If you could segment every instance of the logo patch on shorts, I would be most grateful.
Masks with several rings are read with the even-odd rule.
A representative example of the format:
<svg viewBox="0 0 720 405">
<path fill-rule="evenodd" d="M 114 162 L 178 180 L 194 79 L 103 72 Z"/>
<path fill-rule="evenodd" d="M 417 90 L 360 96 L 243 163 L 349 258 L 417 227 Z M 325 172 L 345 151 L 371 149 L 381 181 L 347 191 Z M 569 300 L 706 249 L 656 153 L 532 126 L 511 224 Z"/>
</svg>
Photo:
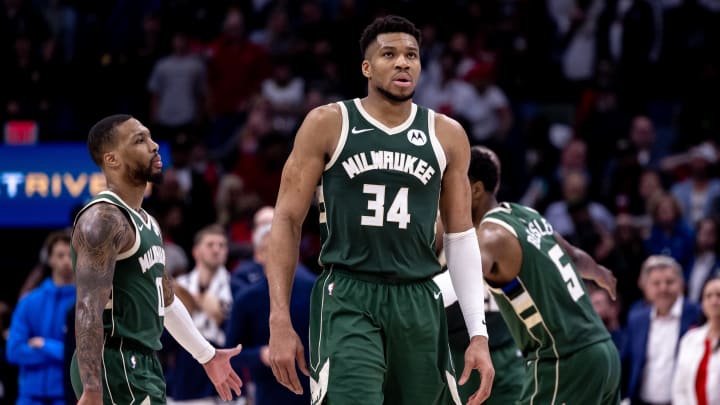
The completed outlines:
<svg viewBox="0 0 720 405">
<path fill-rule="evenodd" d="M 318 405 L 322 402 L 325 397 L 327 393 L 329 377 L 329 370 L 330 365 L 329 363 L 329 359 L 326 359 L 325 362 L 317 374 L 317 380 L 310 376 L 311 405 Z"/>
<path fill-rule="evenodd" d="M 331 296 L 333 295 L 334 287 L 334 282 L 331 282 L 328 286 L 328 295 Z"/>
</svg>

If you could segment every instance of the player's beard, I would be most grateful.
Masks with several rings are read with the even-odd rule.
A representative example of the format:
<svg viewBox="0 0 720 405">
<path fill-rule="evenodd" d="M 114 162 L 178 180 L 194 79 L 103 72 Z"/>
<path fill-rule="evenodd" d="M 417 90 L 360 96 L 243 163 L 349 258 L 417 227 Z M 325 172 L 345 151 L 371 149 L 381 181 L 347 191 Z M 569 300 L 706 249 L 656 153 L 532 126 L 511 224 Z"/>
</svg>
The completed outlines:
<svg viewBox="0 0 720 405">
<path fill-rule="evenodd" d="M 155 184 L 162 184 L 163 180 L 163 171 L 154 172 L 153 163 L 151 162 L 149 166 L 145 167 L 139 167 L 134 171 L 132 176 L 134 181 L 140 184 L 146 184 L 149 182 Z"/>
<path fill-rule="evenodd" d="M 415 90 L 408 94 L 403 96 L 394 94 L 378 85 L 377 89 L 380 94 L 389 100 L 393 102 L 404 102 L 413 98 Z"/>
</svg>

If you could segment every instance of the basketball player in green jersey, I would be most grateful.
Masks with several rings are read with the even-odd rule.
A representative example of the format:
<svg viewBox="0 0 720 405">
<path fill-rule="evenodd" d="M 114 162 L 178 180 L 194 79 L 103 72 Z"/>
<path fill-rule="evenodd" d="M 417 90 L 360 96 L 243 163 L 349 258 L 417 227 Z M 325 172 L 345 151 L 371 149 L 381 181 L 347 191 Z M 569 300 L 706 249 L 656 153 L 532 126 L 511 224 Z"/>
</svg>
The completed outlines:
<svg viewBox="0 0 720 405">
<path fill-rule="evenodd" d="M 593 280 L 608 291 L 614 300 L 616 281 L 609 270 L 599 265 L 587 254 L 571 245 L 552 229 L 551 225 L 533 209 L 517 204 L 496 202 L 496 193 L 500 170 L 500 164 L 495 154 L 486 148 L 476 146 L 471 149 L 471 162 L 468 174 L 471 182 L 474 216 L 482 219 L 477 229 L 485 280 L 518 347 L 523 351 L 526 363 L 523 387 L 517 404 L 560 405 L 620 404 L 620 364 L 619 355 L 605 327 L 593 308 L 581 277 Z"/>
<path fill-rule="evenodd" d="M 456 121 L 412 103 L 412 96 L 420 75 L 419 32 L 412 23 L 401 17 L 389 16 L 377 19 L 364 30 L 360 41 L 363 54 L 362 72 L 368 81 L 368 97 L 318 107 L 309 113 L 295 137 L 294 148 L 284 168 L 270 237 L 271 255 L 266 267 L 271 303 L 269 348 L 272 371 L 279 382 L 296 393 L 302 393 L 295 366 L 310 376 L 312 404 L 346 405 L 361 404 L 423 405 L 460 403 L 448 348 L 446 320 L 440 292 L 431 277 L 441 270 L 434 249 L 436 216 L 439 208 L 445 228 L 444 244 L 449 267 L 470 336 L 460 383 L 465 383 L 472 369 L 478 369 L 484 381 L 468 403 L 477 405 L 488 397 L 494 375 L 488 348 L 482 291 L 479 249 L 470 214 L 470 188 L 467 176 L 469 145 L 466 133 Z M 324 270 L 315 285 L 311 302 L 309 371 L 299 337 L 293 329 L 288 309 L 294 271 L 297 263 L 301 227 L 315 194 L 319 205 L 322 249 L 319 257 Z"/>
<path fill-rule="evenodd" d="M 165 384 L 162 371 L 155 351 L 161 348 L 160 339 L 163 327 L 202 364 L 223 400 L 232 400 L 232 391 L 239 395 L 242 382 L 229 364 L 230 358 L 240 352 L 240 348 L 217 350 L 199 334 L 183 304 L 175 298 L 171 281 L 163 270 L 165 257 L 158 223 L 140 207 L 148 182 L 161 181 L 162 164 L 157 145 L 151 138 L 148 129 L 137 120 L 128 115 L 114 115 L 100 120 L 91 130 L 88 139 L 89 154 L 105 175 L 108 190 L 99 193 L 83 208 L 75 220 L 72 245 L 77 288 L 76 321 L 76 349 L 71 368 L 72 383 L 81 404 L 165 404 Z"/>
</svg>

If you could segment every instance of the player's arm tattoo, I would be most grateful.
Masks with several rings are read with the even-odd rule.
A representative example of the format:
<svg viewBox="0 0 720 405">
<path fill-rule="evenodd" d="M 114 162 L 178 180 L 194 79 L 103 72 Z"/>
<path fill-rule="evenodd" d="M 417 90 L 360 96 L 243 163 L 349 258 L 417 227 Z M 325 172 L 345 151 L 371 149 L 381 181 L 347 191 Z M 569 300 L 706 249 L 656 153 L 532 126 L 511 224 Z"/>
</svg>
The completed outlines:
<svg viewBox="0 0 720 405">
<path fill-rule="evenodd" d="M 135 236 L 134 229 L 119 208 L 110 204 L 99 203 L 90 207 L 80 216 L 73 232 L 73 245 L 77 253 L 76 276 L 77 299 L 76 306 L 76 324 L 77 355 L 79 371 L 84 391 L 102 391 L 101 363 L 104 338 L 102 314 L 111 294 L 115 262 L 118 254 L 133 245 Z"/>
<path fill-rule="evenodd" d="M 164 303 L 166 307 L 172 304 L 174 300 L 175 294 L 173 286 L 174 281 L 172 279 L 167 273 L 164 273 L 162 278 L 163 296 Z"/>
</svg>

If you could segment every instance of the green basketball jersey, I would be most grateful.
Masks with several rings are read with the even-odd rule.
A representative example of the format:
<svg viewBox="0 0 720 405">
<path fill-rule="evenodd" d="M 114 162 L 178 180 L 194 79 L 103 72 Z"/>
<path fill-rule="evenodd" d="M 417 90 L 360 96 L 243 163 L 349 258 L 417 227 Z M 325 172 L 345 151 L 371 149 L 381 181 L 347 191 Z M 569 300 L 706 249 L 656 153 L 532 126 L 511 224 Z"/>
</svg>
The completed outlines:
<svg viewBox="0 0 720 405">
<path fill-rule="evenodd" d="M 394 128 L 388 128 L 368 114 L 363 108 L 359 99 L 337 102 L 342 112 L 342 128 L 336 150 L 325 168 L 317 193 L 320 212 L 321 243 L 320 262 L 325 268 L 341 267 L 355 271 L 373 273 L 381 277 L 404 279 L 428 278 L 441 270 L 434 250 L 435 228 L 439 202 L 442 175 L 446 165 L 445 154 L 435 134 L 434 111 L 413 104 L 410 115 L 404 123 Z"/>
<path fill-rule="evenodd" d="M 515 236 L 521 245 L 523 258 L 519 275 L 511 282 L 501 288 L 491 288 L 501 313 L 520 349 L 530 358 L 560 358 L 596 342 L 609 339 L 609 334 L 593 308 L 583 283 L 571 260 L 556 241 L 552 226 L 534 210 L 517 204 L 503 203 L 485 215 L 482 222 L 491 222 L 502 226 Z"/>
<path fill-rule="evenodd" d="M 115 205 L 123 211 L 135 228 L 135 243 L 129 250 L 118 255 L 115 266 L 111 296 L 105 308 L 103 315 L 105 335 L 130 339 L 150 349 L 157 350 L 161 348 L 160 337 L 163 331 L 164 301 L 162 291 L 162 278 L 164 273 L 165 255 L 159 226 L 153 217 L 146 213 L 147 220 L 124 202 L 115 194 L 109 191 L 99 193 L 78 213 L 78 217 L 91 205 L 102 202 Z M 76 264 L 76 255 L 73 250 L 73 268 Z"/>
</svg>

